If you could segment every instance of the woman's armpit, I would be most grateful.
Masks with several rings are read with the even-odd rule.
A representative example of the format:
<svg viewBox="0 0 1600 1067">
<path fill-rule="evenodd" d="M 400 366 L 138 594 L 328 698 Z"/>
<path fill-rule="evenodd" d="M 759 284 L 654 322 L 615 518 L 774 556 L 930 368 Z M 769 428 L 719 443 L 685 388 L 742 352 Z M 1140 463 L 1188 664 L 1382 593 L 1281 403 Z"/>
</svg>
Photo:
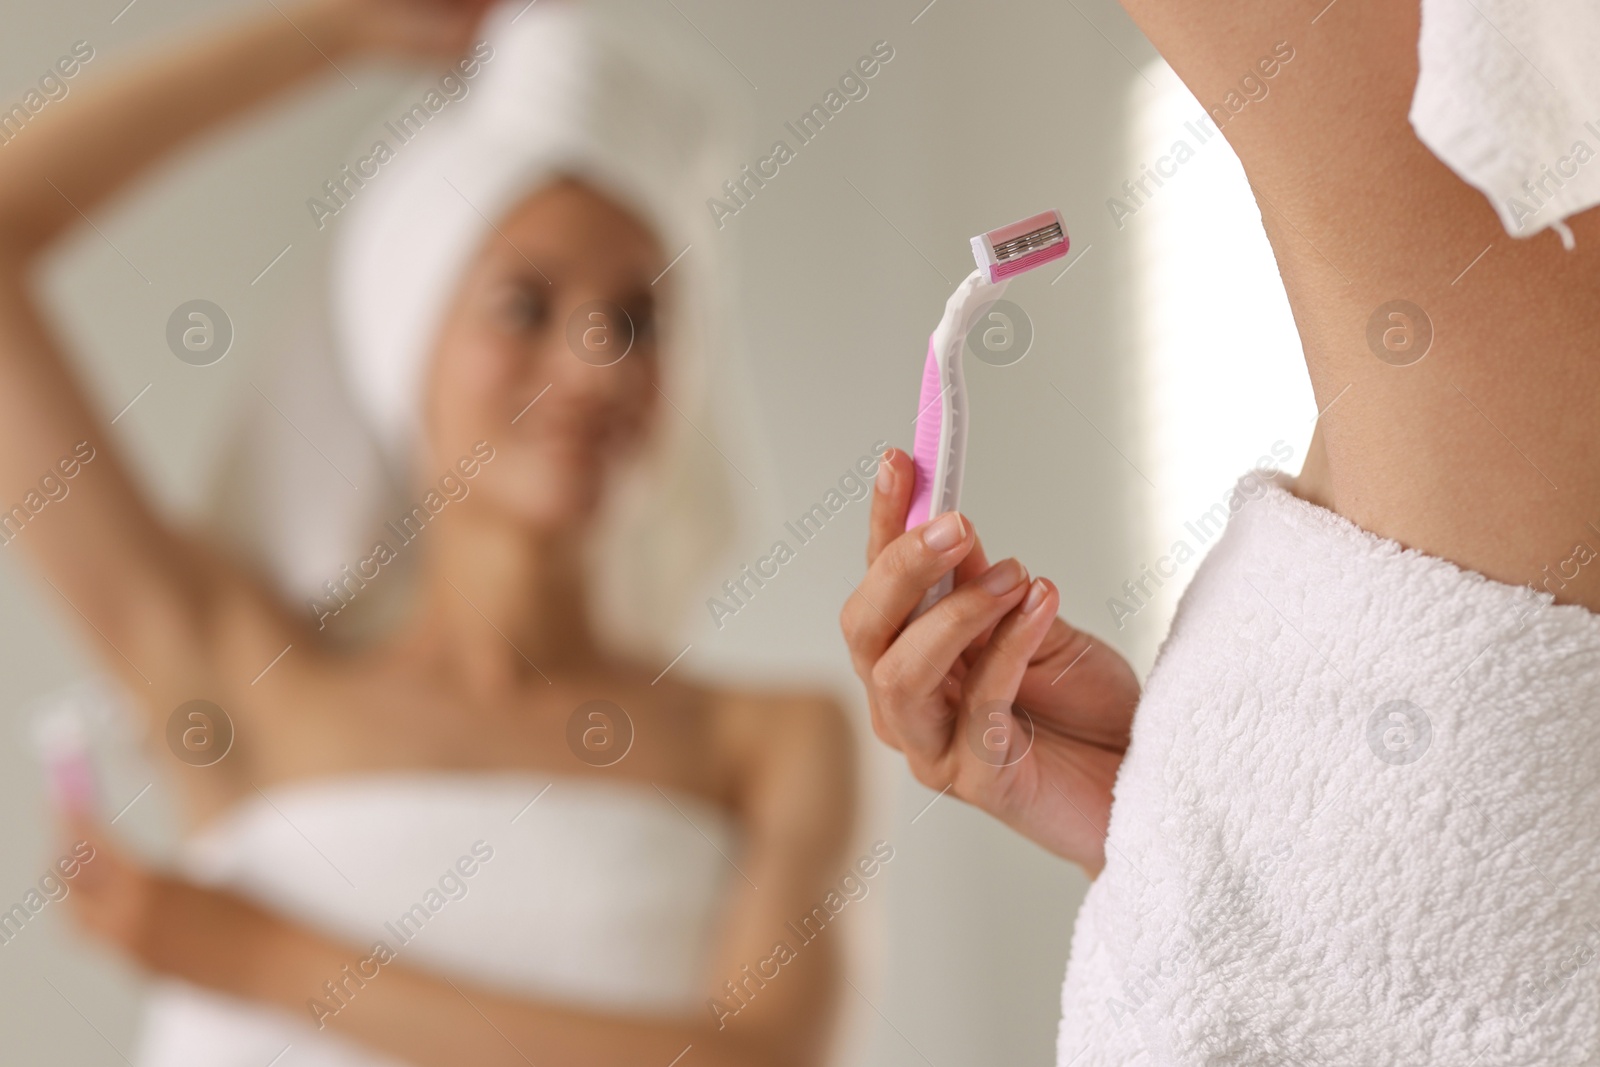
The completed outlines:
<svg viewBox="0 0 1600 1067">
<path fill-rule="evenodd" d="M 1227 0 L 1176 7 L 1132 0 L 1124 6 L 1208 110 L 1223 101 L 1222 128 L 1251 181 L 1300 332 L 1322 420 L 1326 465 L 1311 475 L 1322 503 L 1369 530 L 1501 580 L 1550 588 L 1557 599 L 1600 610 L 1600 566 L 1586 566 L 1555 584 L 1549 578 L 1580 549 L 1600 546 L 1600 305 L 1600 223 L 1592 211 L 1570 220 L 1578 247 L 1569 253 L 1551 232 L 1523 239 L 1509 237 L 1485 196 L 1461 180 L 1416 138 L 1408 117 L 1417 74 L 1418 4 L 1363 0 L 1282 4 L 1253 0 Z M 1238 91 L 1244 71 L 1282 42 L 1294 52 L 1253 99 Z"/>
</svg>

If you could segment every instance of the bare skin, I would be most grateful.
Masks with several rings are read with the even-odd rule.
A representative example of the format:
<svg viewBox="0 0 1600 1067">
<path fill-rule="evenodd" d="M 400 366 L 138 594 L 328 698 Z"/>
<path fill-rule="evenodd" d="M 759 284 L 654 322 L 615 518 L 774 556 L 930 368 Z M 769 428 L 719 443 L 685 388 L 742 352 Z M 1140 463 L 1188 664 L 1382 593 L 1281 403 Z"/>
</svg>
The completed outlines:
<svg viewBox="0 0 1600 1067">
<path fill-rule="evenodd" d="M 1556 573 L 1578 545 L 1600 546 L 1600 289 L 1600 214 L 1592 210 L 1569 219 L 1577 250 L 1566 252 L 1553 232 L 1520 241 L 1507 236 L 1490 205 L 1419 143 L 1406 118 L 1417 77 L 1418 4 L 1357 0 L 1281 4 L 1266 0 L 1210 0 L 1182 5 L 1124 0 L 1124 7 L 1203 104 L 1216 104 L 1283 41 L 1295 51 L 1265 96 L 1221 125 L 1254 188 L 1297 323 L 1321 418 L 1295 492 L 1371 531 L 1506 583 L 1530 585 L 1564 602 L 1600 611 L 1600 566 Z M 1103 864 L 1103 834 L 1080 834 L 1070 820 L 1104 826 L 1116 767 L 1137 695 L 1130 673 L 1076 678 L 1040 689 L 1032 679 L 1059 659 L 1076 632 L 1053 616 L 1057 599 L 1048 582 L 1035 612 L 1024 610 L 1025 586 L 992 596 L 971 581 L 987 567 L 969 522 L 952 548 L 938 553 L 925 544 L 926 528 L 900 533 L 909 490 L 895 483 L 910 464 L 899 455 L 894 480 L 878 486 L 868 573 L 840 618 L 881 739 L 903 751 L 918 780 L 966 799 L 1094 874 Z M 989 767 L 960 741 L 980 708 L 1017 699 L 1041 726 L 1032 751 L 1039 767 Z M 1396 298 L 1420 305 L 1433 323 L 1433 347 L 1421 361 L 1401 368 L 1378 359 L 1366 343 L 1367 322 L 1380 305 Z M 922 592 L 954 567 L 962 590 L 901 631 Z M 1097 641 L 1091 655 L 1116 656 Z"/>
<path fill-rule="evenodd" d="M 546 186 L 501 221 L 462 280 L 431 362 L 418 480 L 430 483 L 483 440 L 496 450 L 467 495 L 430 523 L 420 599 L 397 633 L 355 655 L 326 648 L 308 611 L 281 603 L 252 572 L 155 511 L 124 464 L 101 416 L 90 408 L 32 294 L 36 261 L 66 230 L 183 142 L 328 70 L 301 30 L 335 59 L 383 54 L 452 61 L 469 45 L 482 4 L 394 0 L 323 0 L 259 18 L 71 98 L 6 149 L 0 193 L 0 500 L 20 500 L 75 442 L 91 441 L 97 456 L 75 477 L 70 504 L 41 511 L 16 539 L 105 664 L 146 711 L 158 745 L 173 708 L 199 697 L 223 706 L 238 731 L 233 751 L 211 768 L 173 766 L 193 825 L 280 783 L 389 770 L 512 770 L 611 778 L 692 794 L 731 813 L 746 839 L 705 984 L 708 999 L 745 966 L 769 956 L 786 920 L 810 911 L 844 872 L 855 804 L 850 729 L 836 701 L 816 693 L 732 691 L 695 683 L 686 665 L 653 683 L 663 665 L 632 662 L 611 653 L 589 619 L 585 544 L 615 471 L 647 449 L 657 417 L 658 346 L 647 328 L 621 364 L 595 368 L 567 352 L 563 328 L 573 308 L 595 299 L 622 304 L 643 328 L 652 320 L 651 285 L 668 260 L 647 227 L 614 203 L 575 181 Z M 631 1018 L 505 995 L 395 962 L 327 1025 L 416 1064 L 668 1063 L 691 1043 L 699 1064 L 802 1066 L 819 1061 L 840 982 L 837 941 L 823 937 L 723 1028 L 707 1010 L 685 1019 Z M 152 970 L 283 1007 L 311 1021 L 305 1002 L 345 965 L 369 953 L 288 921 L 237 897 L 141 867 L 88 821 L 72 827 L 97 847 L 70 897 L 86 927 Z M 637 734 L 628 758 L 604 770 L 579 762 L 566 747 L 567 715 L 592 698 L 627 708 Z M 551 393 L 525 419 L 511 421 L 547 385 Z"/>
<path fill-rule="evenodd" d="M 1333 403 L 1320 424 L 1326 457 L 1307 464 L 1300 491 L 1367 529 L 1506 582 L 1544 587 L 1543 569 L 1596 535 L 1587 523 L 1600 521 L 1600 472 L 1594 464 L 1600 373 L 1592 356 L 1600 326 L 1600 218 L 1591 210 L 1570 220 L 1577 248 L 1569 254 L 1550 231 L 1528 240 L 1509 239 L 1484 197 L 1457 178 L 1418 141 L 1406 118 L 1417 75 L 1418 6 L 1343 2 L 1310 26 L 1320 4 L 1280 5 L 1232 0 L 1182 18 L 1149 3 L 1128 3 L 1131 13 L 1202 101 L 1217 100 L 1274 41 L 1291 40 L 1298 54 L 1256 113 L 1247 109 L 1223 127 L 1254 185 L 1302 337 L 1319 408 Z M 1396 368 L 1375 359 L 1365 344 L 1365 323 L 1375 307 L 1398 296 L 1419 304 L 1433 320 L 1435 347 L 1419 364 Z M 1558 601 L 1600 610 L 1600 570 L 1587 569 L 1553 592 Z"/>
</svg>

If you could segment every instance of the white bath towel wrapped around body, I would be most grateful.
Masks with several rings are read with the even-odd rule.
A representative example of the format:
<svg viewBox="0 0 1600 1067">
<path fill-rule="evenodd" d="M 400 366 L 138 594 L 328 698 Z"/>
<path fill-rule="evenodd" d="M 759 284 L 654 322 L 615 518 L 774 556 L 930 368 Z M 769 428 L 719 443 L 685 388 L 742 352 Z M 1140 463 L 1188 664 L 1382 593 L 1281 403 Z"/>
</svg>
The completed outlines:
<svg viewBox="0 0 1600 1067">
<path fill-rule="evenodd" d="M 290 1012 L 171 980 L 158 982 L 147 999 L 136 1062 L 154 1067 L 399 1067 L 401 1061 L 341 1037 L 332 1021 L 397 964 L 542 1003 L 641 1016 L 697 1018 L 703 1013 L 715 936 L 733 879 L 739 832 L 725 811 L 693 796 L 663 793 L 647 785 L 533 772 L 489 773 L 410 771 L 295 782 L 247 800 L 185 842 L 183 871 L 202 883 L 228 888 L 350 946 L 349 970 L 327 974 L 323 988 L 306 988 L 304 1009 Z"/>
<path fill-rule="evenodd" d="M 1058 1062 L 1063 1067 L 1280 1067 L 1287 1064 L 1482 1067 L 1600 1064 L 1600 616 L 1528 588 L 1499 583 L 1373 535 L 1292 495 L 1287 479 L 1252 475 L 1239 484 L 1243 505 L 1188 589 L 1150 677 L 1115 790 L 1104 869 L 1080 911 L 1065 985 Z M 1593 539 L 1549 564 L 1550 590 L 1596 560 Z"/>
</svg>

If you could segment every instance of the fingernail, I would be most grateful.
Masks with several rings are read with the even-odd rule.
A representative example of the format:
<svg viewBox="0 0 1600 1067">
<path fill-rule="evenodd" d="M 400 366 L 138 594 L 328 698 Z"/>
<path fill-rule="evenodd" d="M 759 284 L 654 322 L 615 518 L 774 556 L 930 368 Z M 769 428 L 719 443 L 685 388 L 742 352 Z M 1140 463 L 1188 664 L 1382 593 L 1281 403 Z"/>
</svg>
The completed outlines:
<svg viewBox="0 0 1600 1067">
<path fill-rule="evenodd" d="M 963 524 L 958 513 L 950 512 L 942 516 L 926 528 L 923 535 L 925 545 L 936 552 L 942 552 L 954 547 L 962 541 L 964 536 Z"/>
<path fill-rule="evenodd" d="M 1026 614 L 1036 610 L 1044 601 L 1048 593 L 1048 588 L 1041 578 L 1034 581 L 1022 605 L 1022 612 Z"/>
<path fill-rule="evenodd" d="M 1009 559 L 996 564 L 979 579 L 980 586 L 992 596 L 1001 596 L 1013 590 L 1028 578 L 1026 570 L 1016 559 Z"/>
<path fill-rule="evenodd" d="M 889 458 L 894 454 L 892 450 L 881 457 L 876 479 L 876 487 L 879 492 L 887 493 L 892 487 L 894 479 L 894 471 Z"/>
</svg>

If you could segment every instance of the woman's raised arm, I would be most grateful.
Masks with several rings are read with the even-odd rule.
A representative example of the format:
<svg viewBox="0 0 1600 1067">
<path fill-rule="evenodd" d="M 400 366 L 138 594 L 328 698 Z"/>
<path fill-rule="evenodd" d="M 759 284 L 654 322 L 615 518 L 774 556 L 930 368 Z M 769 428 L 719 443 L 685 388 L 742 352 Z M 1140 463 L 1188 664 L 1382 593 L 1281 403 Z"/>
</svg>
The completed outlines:
<svg viewBox="0 0 1600 1067">
<path fill-rule="evenodd" d="M 288 617 L 232 569 L 163 520 L 140 491 L 70 367 L 34 296 L 32 277 L 37 261 L 56 239 L 175 148 L 326 70 L 332 60 L 370 51 L 448 55 L 468 41 L 483 0 L 426 3 L 413 0 L 324 0 L 274 12 L 156 56 L 132 72 L 83 88 L 36 120 L 0 149 L 0 542 L 32 557 L 109 666 L 133 691 L 159 706 L 190 697 L 212 658 L 218 614 L 249 612 L 262 648 L 275 642 Z M 244 657 L 262 652 L 247 638 Z"/>
</svg>

